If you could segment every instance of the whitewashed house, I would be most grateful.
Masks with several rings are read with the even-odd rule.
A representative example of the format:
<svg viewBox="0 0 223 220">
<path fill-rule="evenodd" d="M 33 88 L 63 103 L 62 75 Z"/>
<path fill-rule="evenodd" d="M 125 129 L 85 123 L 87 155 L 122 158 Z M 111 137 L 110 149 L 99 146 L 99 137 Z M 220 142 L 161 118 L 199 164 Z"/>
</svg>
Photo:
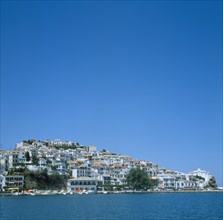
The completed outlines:
<svg viewBox="0 0 223 220">
<path fill-rule="evenodd" d="M 197 188 L 197 186 L 198 186 L 196 181 L 181 180 L 177 180 L 176 183 L 176 189 L 179 190 L 192 190 Z"/>
<path fill-rule="evenodd" d="M 171 176 L 166 174 L 160 174 L 162 175 L 157 175 L 157 177 L 159 181 L 159 188 L 164 189 L 175 189 L 176 187 L 176 178 L 175 176 Z"/>
<path fill-rule="evenodd" d="M 85 165 L 80 165 L 79 167 L 72 169 L 72 177 L 76 178 L 83 177 L 90 177 L 91 175 L 91 169 L 88 165 L 84 164 Z"/>
<path fill-rule="evenodd" d="M 204 185 L 207 185 L 211 177 L 213 177 L 209 174 L 210 173 L 204 170 L 201 170 L 199 167 L 198 169 L 188 173 L 190 174 L 188 175 L 198 176 L 204 178 Z"/>
<path fill-rule="evenodd" d="M 79 192 L 83 191 L 83 190 L 96 192 L 97 190 L 97 186 L 99 181 L 95 179 L 89 178 L 91 177 L 79 177 L 81 178 L 77 178 L 69 179 L 67 183 L 67 190 L 71 192 Z"/>
</svg>

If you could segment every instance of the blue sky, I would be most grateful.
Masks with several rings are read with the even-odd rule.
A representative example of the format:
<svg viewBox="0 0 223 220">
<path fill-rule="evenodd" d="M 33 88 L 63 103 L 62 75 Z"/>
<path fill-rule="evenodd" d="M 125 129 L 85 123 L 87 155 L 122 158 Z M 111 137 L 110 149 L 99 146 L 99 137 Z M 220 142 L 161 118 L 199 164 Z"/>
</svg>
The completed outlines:
<svg viewBox="0 0 223 220">
<path fill-rule="evenodd" d="M 1 1 L 1 149 L 11 149 L 21 140 L 34 138 L 42 140 L 56 138 L 78 142 L 85 145 L 96 145 L 100 149 L 106 148 L 114 152 L 127 154 L 139 159 L 146 159 L 157 163 L 162 167 L 187 172 L 199 167 L 207 170 L 217 177 L 218 184 L 222 186 L 222 1 L 216 1 L 105 1 L 30 1 Z"/>
</svg>

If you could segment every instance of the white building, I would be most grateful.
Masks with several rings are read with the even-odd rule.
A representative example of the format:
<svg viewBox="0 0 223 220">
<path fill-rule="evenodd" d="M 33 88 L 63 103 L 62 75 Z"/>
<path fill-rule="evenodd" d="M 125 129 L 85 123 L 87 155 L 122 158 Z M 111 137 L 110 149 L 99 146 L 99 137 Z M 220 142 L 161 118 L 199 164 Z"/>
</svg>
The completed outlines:
<svg viewBox="0 0 223 220">
<path fill-rule="evenodd" d="M 98 180 L 90 178 L 91 177 L 81 177 L 79 178 L 69 179 L 67 183 L 67 190 L 73 192 L 79 192 L 84 190 L 88 191 L 92 191 L 96 192 L 97 190 Z"/>
<path fill-rule="evenodd" d="M 182 190 L 187 190 L 196 189 L 197 187 L 198 186 L 196 181 L 181 180 L 177 180 L 179 181 L 176 181 L 176 189 L 179 190 L 184 189 Z"/>
<path fill-rule="evenodd" d="M 5 186 L 6 187 L 10 190 L 16 190 L 16 189 L 18 190 L 19 188 L 23 188 L 24 182 L 24 176 L 18 175 L 12 175 L 10 176 L 2 176 L 4 177 L 2 181 L 2 186 L 3 190 Z"/>
<path fill-rule="evenodd" d="M 205 184 L 208 184 L 209 181 L 212 176 L 209 174 L 210 173 L 204 170 L 201 170 L 199 167 L 198 169 L 188 173 L 190 174 L 188 175 L 198 176 L 204 178 Z"/>
<path fill-rule="evenodd" d="M 3 190 L 3 184 L 5 177 L 2 175 L 0 175 L 0 190 Z"/>
<path fill-rule="evenodd" d="M 65 175 L 67 171 L 66 164 L 65 163 L 57 162 L 53 164 L 55 170 L 53 170 L 57 172 L 61 175 Z"/>
<path fill-rule="evenodd" d="M 3 174 L 5 174 L 7 165 L 6 162 L 6 158 L 2 157 L 1 159 L 0 157 L 0 175 Z"/>
<path fill-rule="evenodd" d="M 16 144 L 16 148 L 19 148 L 24 146 L 24 143 L 22 142 L 20 142 Z"/>
<path fill-rule="evenodd" d="M 38 160 L 39 166 L 46 166 L 47 162 L 46 163 L 46 159 L 42 158 L 39 158 L 39 162 Z"/>
<path fill-rule="evenodd" d="M 72 177 L 76 178 L 83 177 L 90 177 L 91 175 L 91 169 L 87 166 L 89 165 L 82 165 L 77 168 L 73 169 L 72 170 Z"/>
<path fill-rule="evenodd" d="M 176 177 L 174 176 L 169 175 L 165 174 L 160 174 L 162 175 L 158 175 L 157 177 L 159 181 L 159 188 L 166 189 L 175 189 L 176 187 Z"/>
<path fill-rule="evenodd" d="M 19 150 L 18 153 L 18 163 L 25 163 L 26 162 L 25 151 L 23 150 Z"/>
</svg>

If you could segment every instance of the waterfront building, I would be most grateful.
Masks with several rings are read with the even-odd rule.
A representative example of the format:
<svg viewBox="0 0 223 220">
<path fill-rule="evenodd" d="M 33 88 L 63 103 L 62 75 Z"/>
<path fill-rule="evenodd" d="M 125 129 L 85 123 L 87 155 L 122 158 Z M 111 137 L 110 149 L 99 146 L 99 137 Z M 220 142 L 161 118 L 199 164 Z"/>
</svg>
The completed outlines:
<svg viewBox="0 0 223 220">
<path fill-rule="evenodd" d="M 104 174 L 102 177 L 102 184 L 105 185 L 110 185 L 111 183 L 111 176 L 109 175 Z"/>
<path fill-rule="evenodd" d="M 164 189 L 170 189 L 172 190 L 176 188 L 176 177 L 171 175 L 163 174 L 157 176 L 159 181 L 159 188 Z"/>
<path fill-rule="evenodd" d="M 4 191 L 4 188 L 8 188 L 10 190 L 20 190 L 18 189 L 23 188 L 24 182 L 24 176 L 20 175 L 7 175 L 9 176 L 4 176 L 3 180 L 2 181 L 2 187 Z"/>
<path fill-rule="evenodd" d="M 177 180 L 176 183 L 176 189 L 179 190 L 192 190 L 197 188 L 197 182 L 195 181 L 181 180 Z"/>
<path fill-rule="evenodd" d="M 97 186 L 99 182 L 98 180 L 90 178 L 91 177 L 79 177 L 81 178 L 77 178 L 69 179 L 67 183 L 67 190 L 73 192 L 79 192 L 84 190 L 88 191 L 92 191 L 96 192 L 97 190 Z"/>
</svg>

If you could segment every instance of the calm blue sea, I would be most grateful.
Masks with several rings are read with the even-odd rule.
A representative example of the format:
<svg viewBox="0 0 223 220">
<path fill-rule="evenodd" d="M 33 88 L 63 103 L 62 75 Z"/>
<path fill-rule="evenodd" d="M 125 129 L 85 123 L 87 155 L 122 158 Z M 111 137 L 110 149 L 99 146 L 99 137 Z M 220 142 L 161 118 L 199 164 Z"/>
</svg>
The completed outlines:
<svg viewBox="0 0 223 220">
<path fill-rule="evenodd" d="M 133 220 L 150 219 L 186 219 L 190 220 L 195 219 L 216 219 L 223 220 L 223 193 L 151 193 L 149 194 L 104 194 L 84 195 L 50 196 L 0 196 L 1 219 L 66 219 L 115 219 Z"/>
</svg>

